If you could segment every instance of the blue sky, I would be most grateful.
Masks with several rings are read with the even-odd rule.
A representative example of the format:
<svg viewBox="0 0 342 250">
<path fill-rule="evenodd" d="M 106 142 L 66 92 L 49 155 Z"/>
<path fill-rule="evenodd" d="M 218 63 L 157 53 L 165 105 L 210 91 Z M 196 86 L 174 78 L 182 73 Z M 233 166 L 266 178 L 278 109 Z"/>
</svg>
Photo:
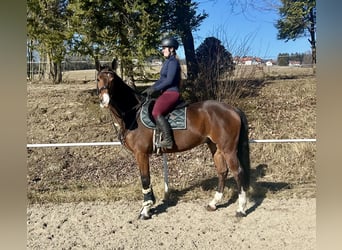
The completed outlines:
<svg viewBox="0 0 342 250">
<path fill-rule="evenodd" d="M 198 12 L 206 11 L 209 15 L 202 23 L 197 31 L 193 32 L 195 45 L 195 49 L 201 44 L 206 37 L 213 36 L 219 39 L 228 51 L 235 55 L 243 56 L 244 55 L 257 56 L 266 59 L 276 59 L 279 53 L 303 53 L 311 51 L 307 37 L 299 38 L 294 41 L 291 40 L 287 42 L 277 39 L 277 30 L 274 25 L 279 17 L 276 11 L 259 11 L 249 8 L 245 14 L 238 14 L 232 13 L 228 0 L 221 0 L 211 1 L 199 0 Z M 178 52 L 180 58 L 184 58 L 184 52 L 182 47 Z"/>
</svg>

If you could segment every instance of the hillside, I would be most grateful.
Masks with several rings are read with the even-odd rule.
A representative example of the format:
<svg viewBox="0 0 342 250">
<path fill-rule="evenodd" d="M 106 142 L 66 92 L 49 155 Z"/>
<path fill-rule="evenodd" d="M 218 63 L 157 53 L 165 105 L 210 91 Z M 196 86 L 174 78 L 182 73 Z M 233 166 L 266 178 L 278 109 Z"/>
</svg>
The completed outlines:
<svg viewBox="0 0 342 250">
<path fill-rule="evenodd" d="M 121 146 L 105 146 L 97 147 L 28 148 L 28 169 L 27 181 L 28 185 L 28 197 L 31 202 L 46 201 L 113 199 L 120 199 L 126 196 L 126 192 L 132 193 L 131 199 L 140 198 L 140 184 L 137 167 L 131 153 Z M 56 85 L 44 83 L 27 83 L 27 114 L 27 144 L 41 143 L 100 142 L 117 141 L 116 132 L 112 125 L 112 119 L 107 110 L 100 109 L 94 82 L 73 81 L 73 82 Z M 256 95 L 237 100 L 236 105 L 245 111 L 249 120 L 250 130 L 250 139 L 316 138 L 315 126 L 316 122 L 316 79 L 312 76 L 289 75 L 288 79 L 267 80 L 255 91 Z M 261 143 L 251 145 L 251 156 L 255 195 L 281 194 L 289 189 L 307 186 L 303 189 L 299 188 L 298 192 L 302 192 L 306 195 L 314 195 L 315 181 L 315 143 Z M 201 195 L 198 189 L 213 191 L 216 184 L 216 176 L 211 157 L 205 145 L 187 152 L 169 155 L 170 185 L 177 190 L 189 188 L 188 196 Z M 155 184 L 162 192 L 161 171 L 162 159 L 152 155 L 151 162 Z M 113 192 L 113 187 L 122 189 L 122 192 Z M 230 178 L 228 187 L 234 182 Z"/>
</svg>

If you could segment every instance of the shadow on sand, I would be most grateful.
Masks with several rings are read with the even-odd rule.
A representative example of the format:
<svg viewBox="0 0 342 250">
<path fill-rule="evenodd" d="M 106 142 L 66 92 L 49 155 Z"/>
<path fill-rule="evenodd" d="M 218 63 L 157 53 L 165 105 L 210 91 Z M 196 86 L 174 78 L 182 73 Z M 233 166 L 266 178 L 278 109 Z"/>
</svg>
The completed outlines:
<svg viewBox="0 0 342 250">
<path fill-rule="evenodd" d="M 268 166 L 265 164 L 259 164 L 256 168 L 251 169 L 251 179 L 250 181 L 253 192 L 249 193 L 249 200 L 253 202 L 253 205 L 247 209 L 247 215 L 255 211 L 262 203 L 265 198 L 267 193 L 270 192 L 275 193 L 290 188 L 289 183 L 283 182 L 273 182 L 257 181 L 265 175 L 266 170 Z M 160 214 L 166 212 L 169 207 L 176 206 L 180 199 L 189 192 L 197 188 L 200 188 L 207 191 L 216 189 L 218 181 L 217 176 L 209 179 L 204 180 L 188 187 L 180 190 L 170 189 L 167 197 L 159 204 L 151 210 L 154 215 Z M 218 209 L 227 207 L 236 202 L 238 198 L 238 194 L 235 179 L 232 177 L 226 181 L 226 186 L 229 189 L 234 189 L 234 193 L 228 200 L 222 203 L 217 205 Z"/>
</svg>

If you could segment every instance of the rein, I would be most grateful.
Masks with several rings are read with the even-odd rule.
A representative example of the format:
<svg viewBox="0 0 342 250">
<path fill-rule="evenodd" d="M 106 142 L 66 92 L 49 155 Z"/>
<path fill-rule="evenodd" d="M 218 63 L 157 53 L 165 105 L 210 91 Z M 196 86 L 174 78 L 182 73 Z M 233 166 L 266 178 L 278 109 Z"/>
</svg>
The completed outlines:
<svg viewBox="0 0 342 250">
<path fill-rule="evenodd" d="M 122 130 L 122 125 L 118 121 L 118 117 L 117 119 L 116 115 L 114 115 L 112 110 L 108 110 L 109 114 L 111 118 L 111 122 L 117 136 L 121 144 L 124 145 L 124 136 Z M 120 128 L 121 128 L 120 131 L 118 129 L 116 125 L 115 124 L 115 119 L 117 124 L 118 123 L 119 124 Z M 111 106 L 114 110 L 115 108 Z M 119 118 L 119 119 L 123 119 L 121 118 Z"/>
<path fill-rule="evenodd" d="M 125 145 L 125 139 L 127 130 L 132 130 L 135 123 L 139 118 L 139 111 L 144 103 L 144 101 L 140 101 L 139 99 L 139 103 L 133 107 L 129 110 L 125 112 L 119 111 L 121 110 L 117 108 L 119 107 L 114 107 L 111 103 L 110 105 L 114 111 L 118 111 L 120 112 L 115 112 L 118 117 L 122 122 L 122 123 L 119 122 L 120 126 L 120 132 L 118 129 L 115 125 L 115 123 L 113 115 L 113 110 L 109 110 L 111 118 L 112 118 L 112 125 L 117 135 L 119 140 L 122 145 Z M 135 115 L 135 119 L 129 124 L 128 128 L 122 128 L 125 126 L 121 124 L 123 123 L 125 124 L 125 117 L 126 115 L 134 110 L 136 111 Z M 115 118 L 117 117 L 114 114 Z"/>
</svg>

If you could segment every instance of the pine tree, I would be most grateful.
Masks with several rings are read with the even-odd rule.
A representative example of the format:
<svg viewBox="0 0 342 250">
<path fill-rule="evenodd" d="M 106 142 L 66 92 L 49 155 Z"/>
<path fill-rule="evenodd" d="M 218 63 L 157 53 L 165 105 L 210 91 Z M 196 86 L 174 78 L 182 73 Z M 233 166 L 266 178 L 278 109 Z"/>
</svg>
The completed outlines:
<svg viewBox="0 0 342 250">
<path fill-rule="evenodd" d="M 27 32 L 28 40 L 34 41 L 35 47 L 40 53 L 42 58 L 46 63 L 46 67 L 45 69 L 48 77 L 52 77 L 52 81 L 59 84 L 62 80 L 62 62 L 66 53 L 66 49 L 64 43 L 68 38 L 67 25 L 68 13 L 66 8 L 67 6 L 67 1 L 63 0 L 27 0 Z"/>
<path fill-rule="evenodd" d="M 278 56 L 278 57 L 277 61 L 279 66 L 288 66 L 289 64 L 289 59 L 290 61 L 289 54 L 287 53 L 280 53 Z"/>
<path fill-rule="evenodd" d="M 282 5 L 279 9 L 280 19 L 276 22 L 276 27 L 278 30 L 277 38 L 285 41 L 292 40 L 304 36 L 311 36 L 308 40 L 311 44 L 312 56 L 312 63 L 315 67 L 316 61 L 316 0 L 281 0 Z"/>
<path fill-rule="evenodd" d="M 163 2 L 155 1 L 151 0 L 147 1 L 140 0 L 136 1 L 102 0 L 98 1 L 86 0 L 71 0 L 69 7 L 73 14 L 71 21 L 74 30 L 77 35 L 71 42 L 70 46 L 76 51 L 83 54 L 89 54 L 96 60 L 110 55 L 120 61 L 121 71 L 122 75 L 132 79 L 134 74 L 133 69 L 136 66 L 133 61 L 141 62 L 148 57 L 157 53 L 156 45 L 159 39 L 158 35 L 161 23 L 160 18 L 162 11 Z"/>
</svg>

